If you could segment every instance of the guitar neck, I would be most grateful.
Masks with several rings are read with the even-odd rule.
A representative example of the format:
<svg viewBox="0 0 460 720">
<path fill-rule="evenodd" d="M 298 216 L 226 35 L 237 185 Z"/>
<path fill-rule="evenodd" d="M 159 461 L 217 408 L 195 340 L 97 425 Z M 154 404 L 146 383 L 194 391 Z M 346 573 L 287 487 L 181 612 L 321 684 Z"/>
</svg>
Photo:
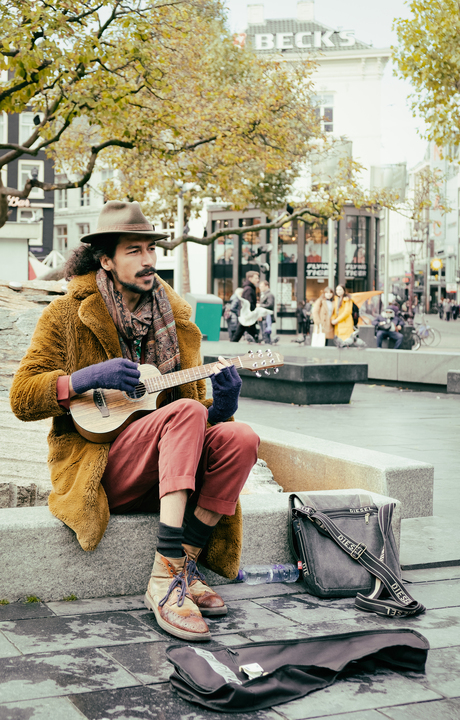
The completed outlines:
<svg viewBox="0 0 460 720">
<path fill-rule="evenodd" d="M 164 390 L 209 377 L 214 373 L 213 369 L 217 361 L 200 366 L 190 368 L 173 373 L 147 378 L 143 382 L 148 393 L 158 392 Z M 243 363 L 238 356 L 233 358 L 227 358 L 227 361 L 237 368 L 243 368 Z"/>
</svg>

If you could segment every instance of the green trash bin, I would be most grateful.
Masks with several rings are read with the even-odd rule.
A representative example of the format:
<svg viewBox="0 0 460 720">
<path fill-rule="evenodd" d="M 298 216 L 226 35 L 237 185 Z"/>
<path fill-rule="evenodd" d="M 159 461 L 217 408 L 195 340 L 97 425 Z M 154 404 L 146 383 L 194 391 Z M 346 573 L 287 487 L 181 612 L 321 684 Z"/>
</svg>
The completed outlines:
<svg viewBox="0 0 460 720">
<path fill-rule="evenodd" d="M 218 341 L 220 338 L 220 329 L 223 306 L 223 302 L 221 298 L 212 294 L 202 294 L 186 293 L 185 300 L 192 306 L 192 314 L 191 319 L 198 327 L 203 335 L 205 335 L 209 341 Z"/>
</svg>

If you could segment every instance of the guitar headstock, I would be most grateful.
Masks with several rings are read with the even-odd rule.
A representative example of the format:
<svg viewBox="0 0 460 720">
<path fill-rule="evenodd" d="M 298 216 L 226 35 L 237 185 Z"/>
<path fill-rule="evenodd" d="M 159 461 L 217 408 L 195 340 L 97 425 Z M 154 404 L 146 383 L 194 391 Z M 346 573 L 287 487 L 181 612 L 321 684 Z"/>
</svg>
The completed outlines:
<svg viewBox="0 0 460 720">
<path fill-rule="evenodd" d="M 238 357 L 242 367 L 256 373 L 259 378 L 261 376 L 260 372 L 263 371 L 265 375 L 269 375 L 272 368 L 276 375 L 279 371 L 279 367 L 283 366 L 284 362 L 283 356 L 279 353 L 268 348 L 264 349 L 260 348 L 256 351 L 250 350 L 246 355 Z"/>
</svg>

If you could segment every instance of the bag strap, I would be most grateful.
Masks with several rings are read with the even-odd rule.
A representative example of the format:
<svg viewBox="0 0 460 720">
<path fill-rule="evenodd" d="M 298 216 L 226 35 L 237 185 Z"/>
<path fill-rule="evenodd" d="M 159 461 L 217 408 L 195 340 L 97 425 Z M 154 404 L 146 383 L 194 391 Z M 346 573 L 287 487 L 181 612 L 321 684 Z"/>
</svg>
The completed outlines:
<svg viewBox="0 0 460 720">
<path fill-rule="evenodd" d="M 300 508 L 294 508 L 294 496 L 292 496 L 293 515 L 302 515 L 311 521 L 321 525 L 322 529 L 326 531 L 336 544 L 354 560 L 358 561 L 374 578 L 373 588 L 368 596 L 358 593 L 355 599 L 355 606 L 360 609 L 386 616 L 409 616 L 422 614 L 426 608 L 420 603 L 413 599 L 393 572 L 384 561 L 386 550 L 386 544 L 391 525 L 395 503 L 389 503 L 379 508 L 378 519 L 384 542 L 381 559 L 372 554 L 363 543 L 356 541 L 341 531 L 331 518 L 308 505 L 304 505 Z"/>
</svg>

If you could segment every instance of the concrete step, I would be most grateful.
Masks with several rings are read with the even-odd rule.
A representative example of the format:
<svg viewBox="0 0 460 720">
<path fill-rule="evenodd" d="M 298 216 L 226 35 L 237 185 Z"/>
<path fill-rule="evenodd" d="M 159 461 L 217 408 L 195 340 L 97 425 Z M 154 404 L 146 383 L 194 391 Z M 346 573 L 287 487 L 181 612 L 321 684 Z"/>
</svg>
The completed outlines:
<svg viewBox="0 0 460 720">
<path fill-rule="evenodd" d="M 460 566 L 460 527 L 458 523 L 443 517 L 433 516 L 404 519 L 401 528 L 401 550 L 400 554 L 402 570 L 417 570 L 431 568 Z"/>
</svg>

